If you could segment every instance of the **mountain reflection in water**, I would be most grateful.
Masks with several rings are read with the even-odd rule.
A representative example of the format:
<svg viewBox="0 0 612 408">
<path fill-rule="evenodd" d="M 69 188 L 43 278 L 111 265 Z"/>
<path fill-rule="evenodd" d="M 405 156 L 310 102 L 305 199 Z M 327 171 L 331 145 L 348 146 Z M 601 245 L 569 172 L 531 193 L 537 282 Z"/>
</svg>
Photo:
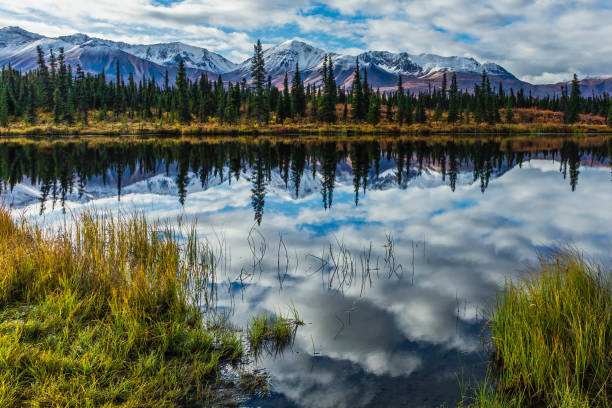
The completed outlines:
<svg viewBox="0 0 612 408">
<path fill-rule="evenodd" d="M 459 381 L 483 377 L 488 355 L 481 341 L 483 311 L 507 278 L 517 278 L 537 253 L 557 244 L 573 244 L 595 258 L 610 260 L 612 244 L 612 142 L 608 139 L 587 139 L 577 142 L 560 139 L 473 142 L 410 140 L 307 142 L 284 140 L 257 142 L 155 139 L 106 140 L 93 138 L 64 141 L 0 141 L 0 182 L 3 188 L 2 199 L 26 217 L 51 226 L 61 225 L 71 214 L 94 207 L 108 211 L 139 212 L 171 224 L 195 222 L 198 235 L 219 251 L 216 311 L 229 314 L 234 323 L 245 326 L 251 316 L 262 312 L 287 311 L 292 304 L 307 324 L 299 329 L 293 346 L 281 355 L 269 355 L 256 363 L 270 374 L 272 395 L 243 402 L 245 406 L 352 407 L 365 406 L 451 406 L 459 399 Z"/>
</svg>

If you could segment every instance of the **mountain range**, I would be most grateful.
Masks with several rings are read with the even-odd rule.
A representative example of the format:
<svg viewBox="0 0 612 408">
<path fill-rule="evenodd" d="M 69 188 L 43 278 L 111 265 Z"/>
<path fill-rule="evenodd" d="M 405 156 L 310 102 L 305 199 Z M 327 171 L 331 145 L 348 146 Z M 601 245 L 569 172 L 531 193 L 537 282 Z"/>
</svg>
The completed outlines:
<svg viewBox="0 0 612 408">
<path fill-rule="evenodd" d="M 95 74 L 104 71 L 108 80 L 115 80 L 115 63 L 119 61 L 121 75 L 125 77 L 131 72 L 137 81 L 146 78 L 154 78 L 160 83 L 167 70 L 170 81 L 174 82 L 179 61 L 184 61 L 189 79 L 197 78 L 203 73 L 215 80 L 220 74 L 224 81 L 236 82 L 249 77 L 251 59 L 237 64 L 207 49 L 176 42 L 145 45 L 137 45 L 90 37 L 84 34 L 77 34 L 52 38 L 30 32 L 18 27 L 0 28 L 0 67 L 10 64 L 13 68 L 25 71 L 37 68 L 37 46 L 41 46 L 47 56 L 51 48 L 57 53 L 60 48 L 64 49 L 66 61 L 74 67 L 79 64 L 85 72 Z M 457 73 L 458 87 L 472 91 L 474 85 L 480 82 L 480 75 L 484 69 L 491 79 L 492 85 L 496 87 L 501 83 L 505 89 L 523 89 L 535 96 L 559 94 L 563 83 L 540 85 L 531 84 L 520 80 L 502 66 L 491 62 L 481 63 L 473 58 L 427 54 L 393 53 L 386 51 L 368 51 L 356 56 L 331 53 L 334 64 L 334 75 L 340 87 L 351 88 L 357 57 L 362 68 L 367 69 L 368 81 L 373 88 L 387 91 L 396 89 L 398 75 L 402 76 L 405 88 L 414 92 L 427 91 L 432 87 L 440 87 L 444 73 Z M 264 56 L 267 73 L 272 77 L 273 86 L 281 87 L 286 72 L 291 80 L 298 62 L 302 78 L 306 84 L 321 85 L 323 61 L 327 51 L 300 41 L 291 40 L 265 50 Z M 590 78 L 581 81 L 581 89 L 586 95 L 612 93 L 612 78 Z"/>
</svg>

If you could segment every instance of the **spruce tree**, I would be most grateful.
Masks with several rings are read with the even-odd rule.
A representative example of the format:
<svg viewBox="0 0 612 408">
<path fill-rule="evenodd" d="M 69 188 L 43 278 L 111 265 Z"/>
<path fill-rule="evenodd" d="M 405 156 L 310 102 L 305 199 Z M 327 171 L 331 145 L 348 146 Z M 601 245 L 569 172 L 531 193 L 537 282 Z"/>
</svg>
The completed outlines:
<svg viewBox="0 0 612 408">
<path fill-rule="evenodd" d="M 234 102 L 234 97 L 232 96 L 232 92 L 227 92 L 226 97 L 225 106 L 224 119 L 226 123 L 231 124 L 236 124 L 239 116 L 239 112 Z M 230 87 L 231 90 L 231 84 Z"/>
<path fill-rule="evenodd" d="M 511 123 L 513 122 L 514 114 L 512 106 L 512 100 L 509 96 L 507 99 L 507 103 L 505 117 L 506 123 Z"/>
<path fill-rule="evenodd" d="M 71 125 L 74 121 L 75 112 L 74 95 L 72 89 L 70 89 L 67 94 L 65 103 L 64 108 L 64 120 L 66 120 Z"/>
<path fill-rule="evenodd" d="M 0 126 L 4 127 L 8 127 L 9 119 L 9 112 L 8 90 L 6 85 L 0 83 Z"/>
<path fill-rule="evenodd" d="M 266 106 L 264 85 L 266 77 L 265 64 L 261 42 L 258 40 L 254 47 L 254 55 L 251 62 L 251 76 L 253 80 L 254 94 L 254 106 L 258 124 L 261 126 L 265 114 Z"/>
<path fill-rule="evenodd" d="M 283 86 L 283 92 L 281 100 L 282 101 L 285 117 L 290 117 L 292 116 L 291 109 L 291 98 L 289 90 L 288 81 L 288 76 L 286 72 L 285 74 Z"/>
<path fill-rule="evenodd" d="M 441 102 L 438 102 L 435 107 L 433 116 L 432 120 L 436 122 L 441 120 L 442 114 L 442 109 Z"/>
<path fill-rule="evenodd" d="M 178 96 L 177 105 L 179 116 L 179 120 L 184 124 L 188 124 L 190 121 L 190 111 L 188 95 L 188 85 L 186 76 L 186 72 L 183 60 L 180 59 L 177 73 L 176 84 Z"/>
<path fill-rule="evenodd" d="M 216 116 L 219 122 L 219 124 L 223 124 L 225 119 L 226 107 L 226 96 L 224 92 L 222 92 L 217 85 L 216 91 L 215 93 L 217 101 L 216 105 L 217 113 L 216 111 Z"/>
<path fill-rule="evenodd" d="M 610 106 L 608 110 L 607 121 L 608 126 L 612 127 L 612 101 L 609 102 Z"/>
<path fill-rule="evenodd" d="M 317 111 L 318 115 L 315 115 L 314 117 L 324 122 L 327 112 L 327 84 L 328 86 L 327 78 L 328 72 L 327 68 L 328 56 L 329 55 L 325 54 L 322 69 L 322 76 L 323 98 L 316 98 L 315 104 L 319 104 Z"/>
<path fill-rule="evenodd" d="M 423 94 L 419 94 L 415 111 L 415 121 L 418 123 L 425 123 L 427 120 L 427 116 L 426 114 L 424 98 L 425 98 Z"/>
<path fill-rule="evenodd" d="M 296 68 L 294 76 L 292 82 L 291 93 L 292 111 L 292 115 L 305 116 L 306 108 L 306 98 L 303 81 L 302 83 L 298 62 L 296 64 Z"/>
<path fill-rule="evenodd" d="M 336 113 L 335 109 L 337 93 L 337 89 L 333 72 L 333 62 L 330 56 L 326 56 L 323 66 L 324 76 L 323 98 L 320 113 L 319 111 L 322 120 L 327 123 L 334 123 L 336 120 Z"/>
<path fill-rule="evenodd" d="M 62 120 L 63 108 L 63 102 L 59 87 L 57 86 L 56 86 L 53 93 L 53 119 L 55 124 L 59 124 Z"/>
<path fill-rule="evenodd" d="M 367 106 L 365 102 L 364 92 L 362 86 L 360 74 L 359 60 L 357 56 L 356 61 L 356 66 L 354 74 L 352 90 L 352 115 L 355 120 L 361 120 L 365 119 Z"/>
<path fill-rule="evenodd" d="M 564 123 L 569 125 L 569 101 L 567 89 L 567 86 L 562 85 L 561 88 L 562 97 L 561 100 L 561 104 L 563 112 Z M 519 94 L 520 96 L 520 92 L 519 90 Z"/>
<path fill-rule="evenodd" d="M 50 82 L 53 87 L 56 85 L 56 78 L 57 80 L 56 72 L 57 62 L 53 49 L 50 49 L 49 54 L 49 64 L 51 68 L 50 71 Z"/>
<path fill-rule="evenodd" d="M 37 46 L 38 61 L 38 76 L 39 80 L 38 87 L 38 106 L 50 105 L 51 100 L 51 93 L 52 91 L 50 81 L 48 68 L 45 61 L 44 54 L 41 45 Z"/>
<path fill-rule="evenodd" d="M 489 78 L 487 76 L 486 80 L 486 84 L 484 90 L 484 96 L 483 96 L 485 104 L 485 114 L 486 120 L 489 124 L 493 124 L 497 122 L 499 116 L 495 102 L 491 87 Z"/>
<path fill-rule="evenodd" d="M 406 95 L 403 99 L 404 99 L 404 120 L 407 125 L 412 125 L 413 123 L 413 110 L 410 93 L 409 90 Z"/>
<path fill-rule="evenodd" d="M 368 80 L 367 75 L 367 70 L 368 69 L 364 68 L 363 73 L 363 90 L 365 106 L 369 106 L 370 98 L 372 94 Z"/>
<path fill-rule="evenodd" d="M 119 59 L 117 59 L 116 62 L 115 85 L 114 106 L 115 116 L 117 117 L 121 113 L 123 109 L 122 98 L 121 80 L 120 65 Z"/>
<path fill-rule="evenodd" d="M 380 121 L 381 116 L 380 111 L 381 106 L 379 94 L 370 96 L 370 103 L 367 118 L 368 123 L 373 125 L 377 125 Z"/>
<path fill-rule="evenodd" d="M 448 115 L 447 119 L 448 123 L 455 123 L 458 119 L 460 107 L 459 105 L 460 103 L 458 92 L 457 80 L 456 73 L 453 73 L 451 80 L 451 85 L 449 93 L 449 104 Z"/>
<path fill-rule="evenodd" d="M 286 112 L 285 111 L 285 107 L 283 98 L 281 93 L 281 95 L 277 100 L 275 111 L 276 111 L 276 123 L 278 123 L 282 124 L 287 116 Z"/>
<path fill-rule="evenodd" d="M 446 101 L 447 81 L 447 76 L 445 71 L 443 75 L 442 86 L 441 94 L 442 102 L 442 106 L 445 107 L 446 105 Z"/>
<path fill-rule="evenodd" d="M 568 115 L 568 123 L 571 124 L 578 122 L 579 118 L 581 93 L 577 76 L 575 73 L 572 82 L 572 86 L 569 98 Z"/>
<path fill-rule="evenodd" d="M 70 77 L 68 73 L 67 67 L 65 61 L 64 48 L 60 46 L 59 50 L 58 61 L 59 66 L 58 77 L 58 84 L 62 98 L 67 96 Z"/>
<path fill-rule="evenodd" d="M 480 87 L 477 84 L 474 88 L 474 97 L 472 102 L 473 106 L 472 109 L 475 123 L 477 124 L 482 122 L 483 118 L 483 111 L 481 102 L 483 97 L 482 96 L 482 92 Z"/>
<path fill-rule="evenodd" d="M 400 127 L 404 124 L 405 114 L 404 110 L 405 108 L 404 98 L 404 94 L 403 83 L 401 75 L 398 75 L 397 90 L 396 97 L 397 101 L 397 105 L 396 120 Z"/>
</svg>

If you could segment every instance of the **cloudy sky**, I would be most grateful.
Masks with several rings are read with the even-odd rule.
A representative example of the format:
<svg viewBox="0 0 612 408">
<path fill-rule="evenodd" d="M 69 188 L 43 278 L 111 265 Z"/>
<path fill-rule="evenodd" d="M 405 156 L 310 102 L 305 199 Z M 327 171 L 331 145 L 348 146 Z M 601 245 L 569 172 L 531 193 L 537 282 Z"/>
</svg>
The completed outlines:
<svg viewBox="0 0 612 408">
<path fill-rule="evenodd" d="M 429 52 L 444 55 L 473 56 L 482 61 L 494 61 L 503 65 L 520 78 L 531 82 L 544 83 L 567 79 L 575 71 L 581 76 L 610 76 L 612 70 L 612 0 L 332 0 L 325 2 L 302 0 L 101 0 L 94 1 L 72 0 L 0 0 L 0 26 L 17 25 L 31 31 L 50 36 L 64 35 L 76 32 L 134 43 L 152 43 L 178 40 L 210 49 L 238 63 L 251 54 L 253 42 L 259 37 L 265 45 L 272 45 L 289 39 L 301 39 L 331 51 L 354 54 L 366 50 L 407 51 L 413 53 Z"/>
</svg>

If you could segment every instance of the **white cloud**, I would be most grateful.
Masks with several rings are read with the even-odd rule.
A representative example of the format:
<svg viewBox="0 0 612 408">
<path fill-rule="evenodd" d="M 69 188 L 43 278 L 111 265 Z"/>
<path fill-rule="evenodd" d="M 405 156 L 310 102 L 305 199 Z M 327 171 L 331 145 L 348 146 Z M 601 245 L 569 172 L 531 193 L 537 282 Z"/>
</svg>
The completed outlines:
<svg viewBox="0 0 612 408">
<path fill-rule="evenodd" d="M 331 51 L 376 49 L 419 53 L 430 52 L 445 55 L 473 56 L 482 61 L 493 61 L 503 65 L 521 79 L 541 83 L 569 79 L 574 72 L 587 76 L 612 76 L 612 40 L 612 9 L 607 2 L 599 0 L 542 1 L 524 0 L 415 0 L 409 1 L 331 0 L 322 11 L 320 4 L 310 0 L 234 0 L 184 0 L 165 6 L 146 0 L 102 0 L 94 3 L 77 0 L 21 0 L 0 4 L 0 25 L 21 25 L 32 31 L 52 36 L 80 31 L 92 35 L 131 42 L 154 42 L 180 40 L 218 52 L 237 62 L 251 55 L 253 41 L 260 35 L 266 41 L 295 37 L 312 38 L 311 42 L 328 46 Z"/>
</svg>

